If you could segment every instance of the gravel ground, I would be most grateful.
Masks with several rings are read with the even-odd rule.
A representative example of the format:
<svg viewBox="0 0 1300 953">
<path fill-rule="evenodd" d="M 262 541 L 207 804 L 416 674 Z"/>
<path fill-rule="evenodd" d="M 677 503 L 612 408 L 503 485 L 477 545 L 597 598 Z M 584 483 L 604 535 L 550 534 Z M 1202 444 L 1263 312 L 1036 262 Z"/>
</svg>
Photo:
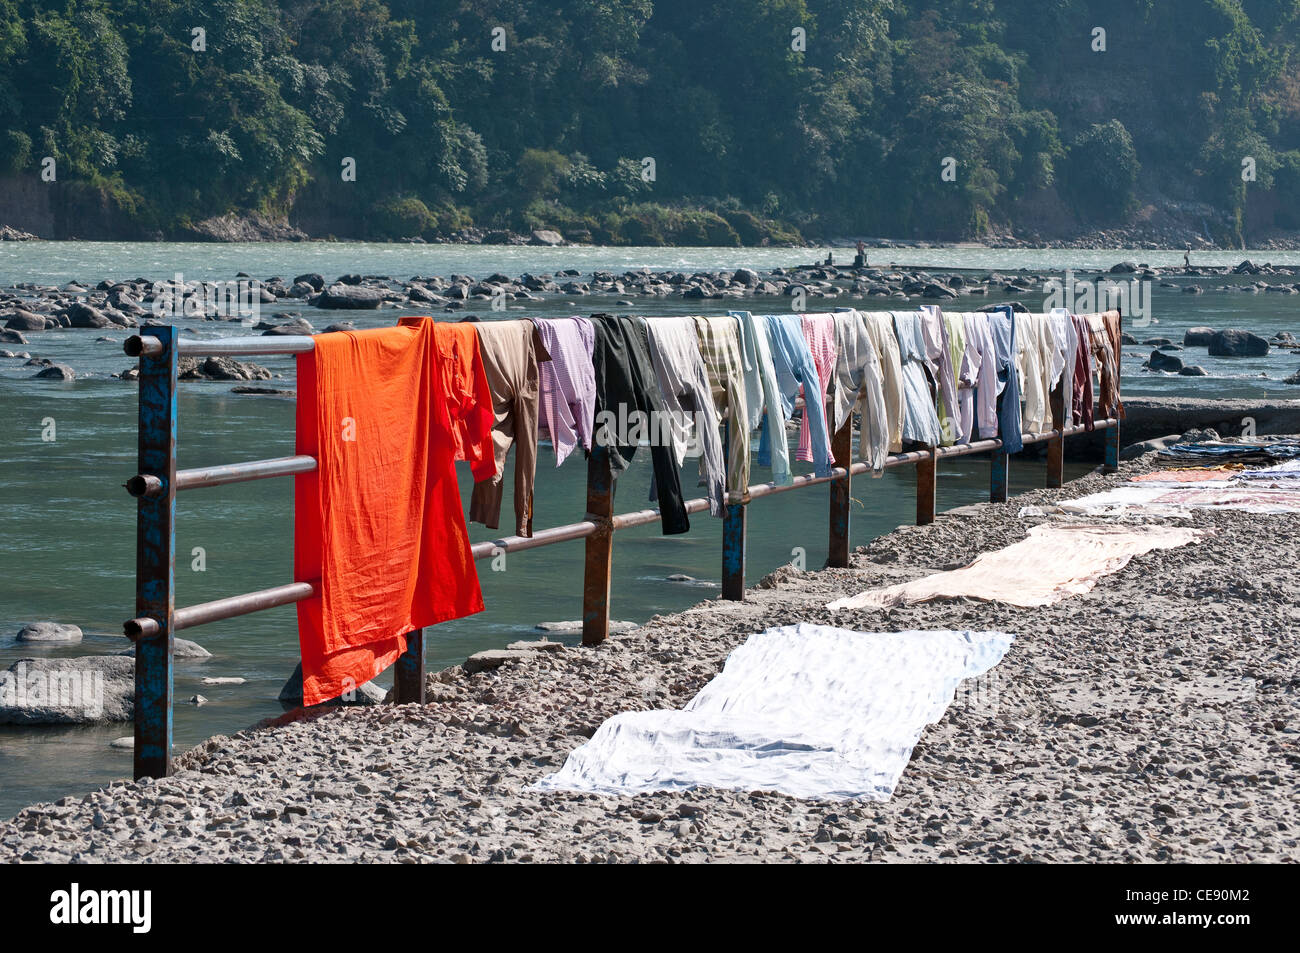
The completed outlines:
<svg viewBox="0 0 1300 953">
<path fill-rule="evenodd" d="M 1042 517 L 1017 517 L 1018 508 L 1113 486 L 1117 478 L 1092 474 L 1065 487 L 951 512 L 927 528 L 904 527 L 856 551 L 851 570 L 778 571 L 760 582 L 741 604 L 710 601 L 612 638 L 604 647 L 529 653 L 494 670 L 469 675 L 459 667 L 431 675 L 429 704 L 293 714 L 232 737 L 216 737 L 181 758 L 176 775 L 158 782 L 119 782 L 92 794 L 31 807 L 0 827 L 0 861 L 436 861 L 468 863 L 498 861 L 1276 861 L 1300 859 L 1296 631 L 1300 616 L 1295 573 L 1300 517 L 1203 512 L 1191 523 L 1214 532 L 1199 544 L 1140 556 L 1088 594 L 1045 609 L 1022 609 L 968 600 L 831 614 L 822 607 L 832 598 L 962 565 L 982 551 L 1011 544 Z M 623 798 L 528 791 L 616 711 L 685 705 L 749 633 L 801 620 L 861 629 L 960 628 L 1003 630 L 1018 637 L 1007 657 L 976 690 L 960 695 L 941 722 L 926 730 L 891 802 L 809 802 L 775 794 L 704 790 Z M 1124 466 L 1125 476 L 1152 468 L 1143 457 Z"/>
</svg>

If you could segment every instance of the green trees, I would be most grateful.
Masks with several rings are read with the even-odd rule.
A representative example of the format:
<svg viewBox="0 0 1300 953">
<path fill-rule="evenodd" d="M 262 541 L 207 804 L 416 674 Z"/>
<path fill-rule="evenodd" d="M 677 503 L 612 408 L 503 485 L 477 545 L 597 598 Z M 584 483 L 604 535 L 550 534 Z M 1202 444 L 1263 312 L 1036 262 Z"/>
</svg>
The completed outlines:
<svg viewBox="0 0 1300 953">
<path fill-rule="evenodd" d="M 1300 34 L 1300 0 L 1060 0 L 640 0 L 0 0 L 0 174 L 36 174 L 45 155 L 57 158 L 60 178 L 112 189 L 123 206 L 171 227 L 228 211 L 327 212 L 334 232 L 354 223 L 356 237 L 410 237 L 474 224 L 482 228 L 558 227 L 600 241 L 762 242 L 790 239 L 796 227 L 811 236 L 864 234 L 956 238 L 1020 225 L 1032 207 L 1064 208 L 1077 226 L 1121 223 L 1139 197 L 1204 200 L 1242 229 L 1300 219 L 1294 185 L 1300 144 L 1300 86 L 1294 66 Z M 1241 178 L 1245 158 L 1253 159 L 1253 180 Z M 1096 28 L 1105 28 L 1105 50 L 1096 49 Z"/>
<path fill-rule="evenodd" d="M 1082 218 L 1090 222 L 1102 222 L 1115 219 L 1130 210 L 1135 201 L 1134 189 L 1141 168 L 1131 135 L 1119 120 L 1113 119 L 1107 122 L 1094 124 L 1077 136 L 1071 144 L 1065 167 L 1064 181 L 1068 184 L 1068 192 Z"/>
</svg>

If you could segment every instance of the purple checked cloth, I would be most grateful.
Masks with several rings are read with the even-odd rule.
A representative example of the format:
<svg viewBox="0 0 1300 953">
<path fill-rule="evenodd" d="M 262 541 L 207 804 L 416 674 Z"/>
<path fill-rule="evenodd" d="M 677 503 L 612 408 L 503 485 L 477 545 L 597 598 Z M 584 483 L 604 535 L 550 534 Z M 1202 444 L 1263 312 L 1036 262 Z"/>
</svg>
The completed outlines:
<svg viewBox="0 0 1300 953">
<path fill-rule="evenodd" d="M 558 467 L 580 442 L 587 450 L 591 448 L 594 419 L 596 391 L 593 363 L 594 331 L 589 319 L 575 317 L 558 319 L 533 318 L 542 341 L 552 360 L 540 363 L 540 401 L 539 432 L 549 435 L 555 449 Z"/>
</svg>

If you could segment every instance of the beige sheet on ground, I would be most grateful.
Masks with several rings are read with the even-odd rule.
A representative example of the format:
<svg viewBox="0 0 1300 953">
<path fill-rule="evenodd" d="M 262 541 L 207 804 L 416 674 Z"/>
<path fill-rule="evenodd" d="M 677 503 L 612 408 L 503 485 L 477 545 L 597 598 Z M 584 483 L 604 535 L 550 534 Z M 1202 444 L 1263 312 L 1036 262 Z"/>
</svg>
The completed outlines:
<svg viewBox="0 0 1300 953">
<path fill-rule="evenodd" d="M 1119 571 L 1135 556 L 1157 549 L 1171 549 L 1196 541 L 1204 532 L 1180 527 L 1048 523 L 1032 527 L 1026 539 L 999 550 L 984 553 L 961 569 L 934 574 L 906 583 L 867 591 L 829 603 L 828 610 L 870 607 L 887 607 L 941 599 L 966 597 L 1027 607 L 1050 605 L 1067 597 L 1091 591 L 1100 577 Z"/>
</svg>

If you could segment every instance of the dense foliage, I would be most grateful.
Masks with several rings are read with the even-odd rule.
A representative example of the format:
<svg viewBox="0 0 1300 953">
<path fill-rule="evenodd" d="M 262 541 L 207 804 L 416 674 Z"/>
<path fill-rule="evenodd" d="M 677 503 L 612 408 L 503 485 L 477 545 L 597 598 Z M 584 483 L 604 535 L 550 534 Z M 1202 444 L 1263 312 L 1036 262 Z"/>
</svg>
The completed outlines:
<svg viewBox="0 0 1300 953">
<path fill-rule="evenodd" d="M 382 237 L 445 234 L 460 228 L 552 228 L 597 241 L 737 244 L 812 235 L 976 236 L 1004 226 L 1047 232 L 1121 223 L 1143 203 L 1209 206 L 1208 227 L 1230 241 L 1255 224 L 1300 227 L 1300 0 L 547 0 L 0 0 L 0 175 L 39 175 L 43 157 L 56 157 L 59 181 L 94 190 L 130 220 L 168 230 L 227 211 L 287 215 L 318 233 Z M 1253 159 L 1254 181 L 1242 181 L 1244 158 Z"/>
</svg>

